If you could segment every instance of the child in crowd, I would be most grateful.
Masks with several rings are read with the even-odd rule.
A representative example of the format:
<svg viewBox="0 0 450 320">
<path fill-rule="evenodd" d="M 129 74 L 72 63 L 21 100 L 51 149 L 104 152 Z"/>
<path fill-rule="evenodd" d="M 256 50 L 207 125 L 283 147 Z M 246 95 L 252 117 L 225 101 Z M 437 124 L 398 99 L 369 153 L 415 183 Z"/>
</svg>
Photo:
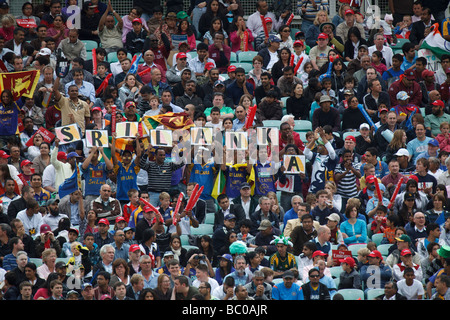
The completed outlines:
<svg viewBox="0 0 450 320">
<path fill-rule="evenodd" d="M 373 221 L 371 225 L 371 230 L 373 234 L 382 233 L 384 233 L 384 231 L 387 227 L 387 217 L 386 219 L 387 211 L 387 207 L 381 205 L 377 207 L 376 214 Z"/>
<path fill-rule="evenodd" d="M 326 77 L 322 79 L 321 84 L 322 84 L 322 88 L 321 92 L 323 95 L 327 95 L 332 99 L 335 101 L 336 101 L 337 97 L 336 98 L 336 93 L 332 88 L 332 83 L 331 78 L 327 77 Z"/>
<path fill-rule="evenodd" d="M 305 63 L 304 63 L 303 67 L 299 72 L 298 76 L 302 82 L 305 89 L 308 85 L 309 77 L 310 73 L 313 69 L 313 66 L 311 62 L 309 61 Z"/>
<path fill-rule="evenodd" d="M 211 117 L 211 121 L 209 121 L 204 125 L 207 127 L 211 127 L 215 130 L 213 131 L 223 131 L 222 122 L 220 119 L 220 109 L 217 107 L 213 107 L 210 115 Z"/>
<path fill-rule="evenodd" d="M 440 151 L 445 151 L 450 152 L 450 124 L 447 122 L 442 122 L 440 125 L 440 129 L 441 133 L 437 135 L 435 139 L 439 142 L 439 147 Z"/>
<path fill-rule="evenodd" d="M 382 75 L 387 69 L 386 65 L 383 62 L 383 57 L 381 52 L 379 51 L 374 51 L 372 54 L 371 60 L 371 64 L 376 70 L 376 71 Z"/>
<path fill-rule="evenodd" d="M 384 230 L 384 236 L 381 242 L 383 244 L 391 244 L 395 243 L 395 234 L 397 226 L 398 219 L 397 216 L 393 215 L 389 215 L 386 219 L 386 226 Z"/>
<path fill-rule="evenodd" d="M 96 90 L 98 89 L 103 82 L 107 77 L 109 73 L 107 71 L 107 64 L 104 62 L 99 62 L 97 65 L 97 74 L 93 76 L 94 80 L 94 86 Z M 107 85 L 114 85 L 114 77 L 110 77 L 110 78 L 107 83 L 109 84 Z"/>
<path fill-rule="evenodd" d="M 404 17 L 403 15 L 403 20 L 395 27 L 394 32 L 395 36 L 398 38 L 400 38 L 409 39 L 410 31 L 411 33 L 412 23 L 412 19 L 411 15 L 405 15 Z"/>
<path fill-rule="evenodd" d="M 126 222 L 128 223 L 132 212 L 138 208 L 140 204 L 139 201 L 139 194 L 138 190 L 134 189 L 130 189 L 127 193 L 127 194 L 129 198 L 130 202 L 124 205 L 123 210 L 123 218 L 124 216 Z"/>
<path fill-rule="evenodd" d="M 70 228 L 68 232 L 68 237 L 69 241 L 65 242 L 62 247 L 63 253 L 65 256 L 66 257 L 71 257 L 73 254 L 72 248 L 72 244 L 75 243 L 78 238 L 79 234 L 79 232 L 77 229 L 71 228 Z"/>
<path fill-rule="evenodd" d="M 149 99 L 149 104 L 151 108 L 151 109 L 145 112 L 144 116 L 154 116 L 159 114 L 160 110 L 159 111 L 160 100 L 158 96 L 154 95 L 152 95 Z"/>
<path fill-rule="evenodd" d="M 170 205 L 171 198 L 168 192 L 161 192 L 159 198 L 160 204 L 159 208 L 158 208 L 165 222 L 169 221 L 168 220 L 172 221 L 172 216 L 174 209 Z"/>
</svg>

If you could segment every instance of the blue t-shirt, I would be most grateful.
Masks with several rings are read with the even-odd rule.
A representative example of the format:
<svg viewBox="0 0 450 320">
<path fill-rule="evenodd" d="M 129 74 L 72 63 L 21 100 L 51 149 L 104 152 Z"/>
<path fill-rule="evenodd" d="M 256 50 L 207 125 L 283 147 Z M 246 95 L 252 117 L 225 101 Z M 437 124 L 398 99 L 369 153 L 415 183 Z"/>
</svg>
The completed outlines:
<svg viewBox="0 0 450 320">
<path fill-rule="evenodd" d="M 225 189 L 226 195 L 230 198 L 236 198 L 240 196 L 240 187 L 243 182 L 247 182 L 247 171 L 246 166 L 228 166 L 224 173 L 226 180 L 226 185 Z"/>
<path fill-rule="evenodd" d="M 7 136 L 16 135 L 18 128 L 18 116 L 23 105 L 22 101 L 20 98 L 17 102 L 13 102 L 10 108 L 5 108 L 5 106 L 0 103 L 0 136 Z"/>
<path fill-rule="evenodd" d="M 129 199 L 127 192 L 131 189 L 139 190 L 137 184 L 137 175 L 140 169 L 138 165 L 136 165 L 133 159 L 128 168 L 125 167 L 122 162 L 119 161 L 115 167 L 114 166 L 114 171 L 116 175 L 117 179 L 117 188 L 116 199 L 124 201 L 128 201 Z"/>
<path fill-rule="evenodd" d="M 429 137 L 425 137 L 425 141 L 420 141 L 416 138 L 407 143 L 407 149 L 409 153 L 412 157 L 411 160 L 414 164 L 416 159 L 419 154 L 428 150 L 428 142 L 433 139 Z"/>
<path fill-rule="evenodd" d="M 298 284 L 294 283 L 292 284 L 291 288 L 286 288 L 284 284 L 285 283 L 279 283 L 275 285 L 274 286 L 272 290 L 272 298 L 275 300 L 304 300 L 303 290 L 302 289 Z"/>
<path fill-rule="evenodd" d="M 376 177 L 380 179 L 389 174 L 389 169 L 387 164 L 383 161 L 378 161 L 378 162 L 375 166 L 375 173 Z M 363 176 L 364 174 L 364 168 L 365 164 L 363 164 L 362 166 L 361 164 L 360 171 Z"/>
<path fill-rule="evenodd" d="M 105 184 L 108 177 L 108 171 L 104 162 L 99 162 L 96 166 L 90 162 L 86 170 L 82 170 L 82 174 L 85 181 L 85 196 L 90 195 L 100 196 L 100 189 L 103 184 Z"/>
<path fill-rule="evenodd" d="M 267 195 L 268 192 L 276 192 L 275 182 L 277 181 L 277 174 L 273 175 L 274 169 L 274 164 L 270 162 L 263 165 L 258 161 L 254 166 L 255 180 L 255 184 L 254 195 L 263 196 Z"/>
<path fill-rule="evenodd" d="M 210 161 L 203 165 L 199 164 L 194 164 L 192 168 L 190 178 L 190 182 L 195 182 L 204 187 L 204 189 L 199 199 L 206 200 L 212 199 L 211 195 L 214 185 L 214 181 L 215 165 L 214 161 Z"/>
</svg>

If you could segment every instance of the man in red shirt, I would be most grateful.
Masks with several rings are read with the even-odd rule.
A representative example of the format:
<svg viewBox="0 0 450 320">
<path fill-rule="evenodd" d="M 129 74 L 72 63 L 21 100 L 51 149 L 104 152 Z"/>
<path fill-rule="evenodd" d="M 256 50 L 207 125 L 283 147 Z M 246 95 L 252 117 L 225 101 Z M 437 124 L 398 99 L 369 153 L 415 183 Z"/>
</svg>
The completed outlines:
<svg viewBox="0 0 450 320">
<path fill-rule="evenodd" d="M 151 82 L 151 73 L 149 69 L 156 68 L 160 70 L 161 72 L 161 81 L 166 83 L 166 73 L 165 68 L 158 64 L 154 63 L 155 58 L 155 54 L 152 50 L 148 49 L 150 50 L 145 51 L 144 56 L 143 54 L 144 63 L 139 65 L 138 67 L 138 71 L 137 71 L 141 78 L 142 81 L 145 85 Z M 148 70 L 147 72 L 140 74 L 142 72 L 146 70 Z"/>
<path fill-rule="evenodd" d="M 171 48 L 171 44 L 169 40 L 166 35 L 162 32 L 161 37 L 164 44 L 160 46 L 158 46 L 159 41 L 155 34 L 150 34 L 144 44 L 144 52 L 151 50 L 154 54 L 154 63 L 161 66 L 167 72 L 166 60 L 169 56 Z"/>
<path fill-rule="evenodd" d="M 279 153 L 281 160 L 285 153 L 285 149 L 287 145 L 291 144 L 295 144 L 299 149 L 301 155 L 303 152 L 305 148 L 304 144 L 301 139 L 299 134 L 293 130 L 291 126 L 288 122 L 285 122 L 280 125 L 279 138 Z"/>
<path fill-rule="evenodd" d="M 216 65 L 219 69 L 220 73 L 227 73 L 227 68 L 230 62 L 231 52 L 231 48 L 224 44 L 224 34 L 220 32 L 216 32 L 214 36 L 214 43 L 208 47 L 209 57 L 214 60 Z"/>
<path fill-rule="evenodd" d="M 397 97 L 397 93 L 401 91 L 405 91 L 410 98 L 409 103 L 417 106 L 421 105 L 422 96 L 422 92 L 419 84 L 415 81 L 416 79 L 415 72 L 411 69 L 409 69 L 404 72 L 404 74 L 400 76 L 400 79 L 392 83 L 392 84 L 389 88 L 389 93 L 391 104 L 391 106 L 395 106 L 399 104 Z"/>
</svg>

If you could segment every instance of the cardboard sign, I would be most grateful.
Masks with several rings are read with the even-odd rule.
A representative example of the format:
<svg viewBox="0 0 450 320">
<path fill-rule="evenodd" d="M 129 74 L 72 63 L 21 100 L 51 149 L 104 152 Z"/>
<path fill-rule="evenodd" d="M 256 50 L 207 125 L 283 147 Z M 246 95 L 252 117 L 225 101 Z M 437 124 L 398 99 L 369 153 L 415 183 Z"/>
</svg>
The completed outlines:
<svg viewBox="0 0 450 320">
<path fill-rule="evenodd" d="M 340 266 L 339 259 L 344 259 L 347 257 L 352 257 L 352 252 L 347 250 L 332 250 L 332 257 L 335 262 L 337 262 Z"/>
<path fill-rule="evenodd" d="M 134 138 L 138 132 L 138 122 L 120 122 L 116 124 L 116 138 Z"/>
<path fill-rule="evenodd" d="M 247 150 L 248 148 L 247 132 L 236 132 L 226 131 L 225 134 L 225 143 L 227 150 Z"/>
<path fill-rule="evenodd" d="M 45 142 L 51 143 L 55 137 L 55 135 L 51 132 L 43 127 L 40 127 L 31 137 L 27 143 L 25 145 L 29 147 L 33 145 L 33 141 L 36 134 L 40 134 Z"/>
<path fill-rule="evenodd" d="M 109 147 L 108 140 L 108 131 L 106 130 L 86 130 L 86 146 L 89 148 L 94 147 L 92 146 L 108 148 Z"/>
<path fill-rule="evenodd" d="M 81 139 L 81 137 L 80 133 L 76 124 L 71 124 L 66 126 L 55 128 L 55 131 L 56 137 L 60 140 L 59 145 L 71 143 Z"/>
<path fill-rule="evenodd" d="M 174 46 L 176 51 L 177 49 L 178 51 L 179 44 L 185 42 L 183 43 L 188 43 L 188 38 L 186 34 L 185 35 L 181 35 L 173 34 L 171 36 L 172 43 Z"/>
<path fill-rule="evenodd" d="M 211 145 L 213 141 L 213 128 L 207 127 L 193 127 L 190 129 L 191 139 L 191 145 Z"/>
<path fill-rule="evenodd" d="M 305 173 L 305 156 L 303 155 L 284 155 L 284 166 L 286 169 L 285 174 L 296 174 Z"/>
<path fill-rule="evenodd" d="M 278 128 L 274 128 L 258 127 L 257 130 L 257 144 L 260 145 L 268 145 L 269 143 L 273 145 L 278 145 L 279 143 L 279 130 Z"/>
<path fill-rule="evenodd" d="M 290 175 L 291 176 L 286 176 L 286 183 L 284 184 L 282 184 L 278 179 L 277 184 L 277 189 L 278 191 L 282 191 L 292 193 L 294 192 L 294 176 Z"/>
<path fill-rule="evenodd" d="M 172 147 L 172 131 L 170 130 L 150 130 L 150 144 L 153 146 L 168 147 Z"/>
</svg>

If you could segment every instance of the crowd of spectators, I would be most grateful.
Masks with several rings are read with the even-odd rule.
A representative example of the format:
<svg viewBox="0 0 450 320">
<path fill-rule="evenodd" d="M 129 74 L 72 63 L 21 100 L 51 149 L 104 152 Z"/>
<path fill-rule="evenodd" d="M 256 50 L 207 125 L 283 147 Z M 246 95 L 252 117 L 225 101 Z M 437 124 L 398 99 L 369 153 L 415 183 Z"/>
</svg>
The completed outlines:
<svg viewBox="0 0 450 320">
<path fill-rule="evenodd" d="M 2 90 L 0 98 L 0 279 L 2 300 L 329 300 L 348 299 L 344 289 L 361 289 L 363 299 L 450 300 L 450 201 L 447 187 L 450 183 L 450 53 L 441 55 L 436 65 L 419 53 L 424 39 L 437 27 L 448 41 L 448 1 L 408 0 L 387 2 L 390 13 L 377 18 L 343 2 L 335 16 L 331 16 L 329 0 L 270 1 L 256 0 L 254 12 L 245 12 L 240 0 L 191 1 L 186 12 L 183 1 L 135 0 L 128 14 L 120 15 L 109 1 L 45 0 L 40 4 L 25 2 L 20 16 L 12 16 L 8 2 L 0 2 L 0 67 L 5 72 L 40 71 L 33 96 L 14 98 L 15 87 Z M 215 145 L 215 154 L 205 147 L 185 161 L 187 150 L 175 142 L 172 148 L 153 147 L 142 128 L 146 119 L 159 115 L 171 118 L 156 129 L 170 128 L 170 121 L 182 119 L 190 126 L 212 128 L 212 133 L 240 132 L 259 127 L 277 127 L 278 145 L 257 145 L 257 163 L 250 163 L 248 151 L 243 165 L 222 145 Z M 42 134 L 75 123 L 82 139 L 68 143 Z M 107 130 L 110 147 L 87 147 L 86 130 Z M 135 138 L 122 139 L 115 134 L 115 122 L 139 122 L 140 129 Z M 287 173 L 284 155 L 304 155 L 304 170 L 299 174 Z M 193 207 L 186 207 L 200 185 L 203 193 Z M 81 183 L 62 197 L 62 191 L 71 180 Z M 70 72 L 61 76 L 61 60 L 70 62 Z M 245 122 L 255 104 L 257 109 L 253 124 Z M 73 18 L 74 6 L 81 8 L 79 26 Z M 224 179 L 224 189 L 215 194 L 218 178 Z M 215 156 L 216 150 L 225 151 L 221 163 Z M 336 259 L 336 251 L 352 254 Z M 292 17 L 302 19 L 295 29 Z"/>
</svg>

